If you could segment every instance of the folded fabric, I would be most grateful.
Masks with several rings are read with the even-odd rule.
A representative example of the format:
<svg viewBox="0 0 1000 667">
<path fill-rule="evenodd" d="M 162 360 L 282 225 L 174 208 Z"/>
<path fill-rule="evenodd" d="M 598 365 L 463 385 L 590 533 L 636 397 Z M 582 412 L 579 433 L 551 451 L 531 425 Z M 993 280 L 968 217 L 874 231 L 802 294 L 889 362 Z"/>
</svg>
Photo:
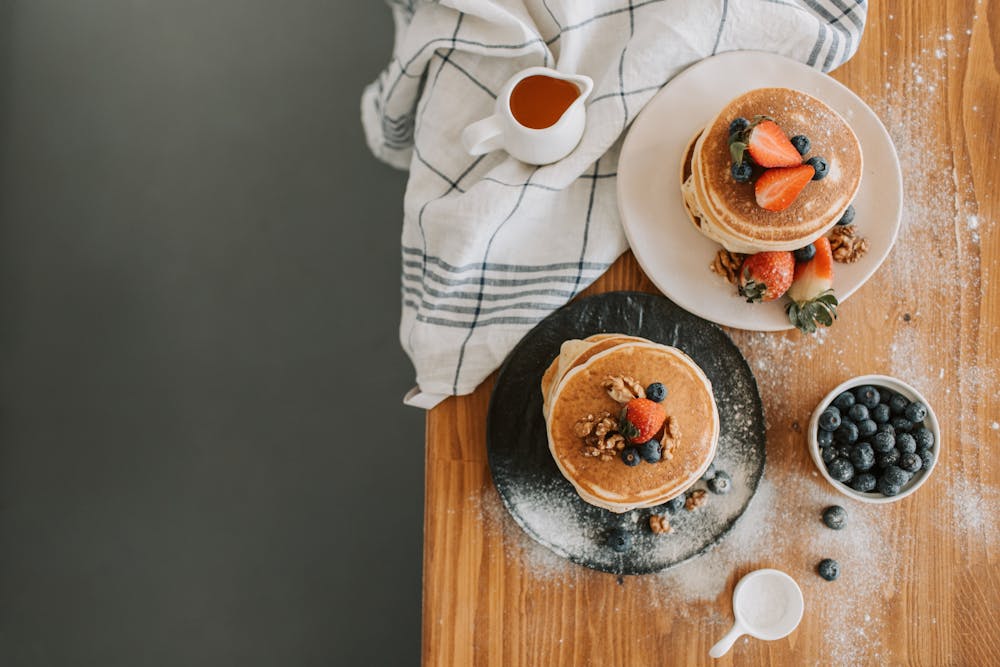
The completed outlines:
<svg viewBox="0 0 1000 667">
<path fill-rule="evenodd" d="M 396 30 L 394 54 L 387 68 L 362 94 L 362 120 L 370 148 L 378 158 L 411 172 L 403 204 L 401 343 L 415 366 L 419 390 L 412 402 L 427 408 L 446 395 L 469 393 L 496 368 L 527 330 L 593 282 L 627 248 L 617 209 L 615 177 L 620 141 L 626 128 L 652 96 L 677 73 L 705 57 L 731 50 L 761 50 L 782 54 L 827 72 L 846 61 L 857 49 L 866 18 L 867 0 L 443 0 L 439 2 L 391 2 Z M 541 167 L 528 166 L 499 151 L 475 158 L 464 151 L 459 138 L 466 125 L 492 114 L 499 88 L 516 72 L 536 64 L 592 77 L 596 86 L 587 103 L 587 126 L 577 149 L 559 162 Z"/>
</svg>

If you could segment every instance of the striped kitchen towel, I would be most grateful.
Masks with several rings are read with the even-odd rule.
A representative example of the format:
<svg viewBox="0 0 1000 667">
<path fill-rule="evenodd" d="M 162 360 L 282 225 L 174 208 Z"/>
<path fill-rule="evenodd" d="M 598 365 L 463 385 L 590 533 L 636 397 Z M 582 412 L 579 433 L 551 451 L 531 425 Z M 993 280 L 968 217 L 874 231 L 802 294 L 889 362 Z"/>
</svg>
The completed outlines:
<svg viewBox="0 0 1000 667">
<path fill-rule="evenodd" d="M 500 364 L 511 349 L 532 326 L 594 281 L 627 248 L 616 205 L 616 168 L 621 136 L 639 111 L 668 80 L 696 61 L 727 50 L 762 50 L 779 53 L 828 72 L 847 60 L 856 51 L 866 19 L 867 0 L 442 0 L 438 2 L 411 0 L 391 2 L 396 30 L 393 60 L 362 96 L 362 120 L 370 148 L 378 158 L 411 172 L 405 196 L 402 235 L 402 299 L 401 342 L 416 368 L 418 388 L 408 401 L 427 408 L 448 395 L 469 393 Z M 587 129 L 578 147 L 562 161 L 541 168 L 525 165 L 499 151 L 475 158 L 465 153 L 459 140 L 463 127 L 492 113 L 497 92 L 512 74 L 536 64 L 590 76 L 596 85 L 587 105 Z"/>
</svg>

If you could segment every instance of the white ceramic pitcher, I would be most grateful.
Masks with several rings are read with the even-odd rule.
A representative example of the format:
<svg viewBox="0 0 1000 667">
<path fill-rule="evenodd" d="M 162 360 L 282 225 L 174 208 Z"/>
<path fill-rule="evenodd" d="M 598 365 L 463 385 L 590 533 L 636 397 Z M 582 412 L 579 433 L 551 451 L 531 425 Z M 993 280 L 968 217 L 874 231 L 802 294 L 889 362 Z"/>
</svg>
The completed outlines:
<svg viewBox="0 0 1000 667">
<path fill-rule="evenodd" d="M 532 67 L 519 72 L 506 82 L 497 97 L 494 114 L 466 127 L 462 134 L 463 147 L 472 155 L 479 155 L 501 149 L 517 159 L 529 164 L 542 165 L 557 161 L 570 153 L 580 141 L 585 127 L 585 102 L 593 88 L 593 79 L 584 75 L 569 75 L 544 67 Z M 554 124 L 540 129 L 530 128 L 520 123 L 513 114 L 510 103 L 511 94 L 519 83 L 526 78 L 540 75 L 571 82 L 579 89 L 579 94 Z"/>
</svg>

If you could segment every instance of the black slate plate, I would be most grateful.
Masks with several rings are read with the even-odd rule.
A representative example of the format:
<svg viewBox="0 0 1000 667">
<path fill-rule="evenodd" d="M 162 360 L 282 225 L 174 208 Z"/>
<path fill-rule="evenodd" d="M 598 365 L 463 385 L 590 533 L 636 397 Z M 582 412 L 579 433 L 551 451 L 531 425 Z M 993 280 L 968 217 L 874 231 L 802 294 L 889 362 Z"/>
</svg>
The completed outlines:
<svg viewBox="0 0 1000 667">
<path fill-rule="evenodd" d="M 488 460 L 495 484 L 507 510 L 529 536 L 562 557 L 591 568 L 617 574 L 642 574 L 660 571 L 705 552 L 728 532 L 749 505 L 765 466 L 765 427 L 762 407 L 755 379 L 740 351 L 719 327 L 687 312 L 662 296 L 631 292 L 614 292 L 583 299 L 561 308 L 539 323 L 514 349 L 502 367 L 489 406 L 487 425 Z M 667 512 L 661 507 L 616 514 L 583 502 L 559 471 L 548 450 L 540 387 L 541 377 L 564 341 L 598 333 L 626 333 L 677 347 L 691 356 L 711 380 L 720 414 L 720 438 L 716 466 L 733 475 L 733 492 L 722 497 L 710 493 L 706 503 L 694 511 L 681 510 L 670 518 L 674 533 L 658 536 L 648 530 L 649 514 Z M 614 553 L 605 543 L 610 531 L 622 527 L 633 536 L 633 547 L 625 554 Z M 703 481 L 693 488 L 706 488 Z"/>
</svg>

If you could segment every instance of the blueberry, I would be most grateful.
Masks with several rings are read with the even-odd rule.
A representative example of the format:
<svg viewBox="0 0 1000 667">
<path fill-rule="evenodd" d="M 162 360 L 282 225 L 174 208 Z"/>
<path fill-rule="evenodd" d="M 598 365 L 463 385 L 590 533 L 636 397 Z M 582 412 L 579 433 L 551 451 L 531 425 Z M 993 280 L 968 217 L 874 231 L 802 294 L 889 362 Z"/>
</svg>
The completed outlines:
<svg viewBox="0 0 1000 667">
<path fill-rule="evenodd" d="M 910 473 L 914 473 L 918 471 L 922 468 L 922 461 L 920 456 L 915 453 L 905 453 L 900 458 L 898 465 L 903 471 Z"/>
<path fill-rule="evenodd" d="M 607 539 L 607 544 L 614 551 L 618 553 L 624 553 L 630 550 L 632 543 L 632 536 L 622 528 L 617 528 L 610 532 Z"/>
<path fill-rule="evenodd" d="M 917 443 L 911 434 L 907 433 L 902 433 L 896 436 L 895 443 L 901 454 L 907 454 L 914 453 L 917 448 Z"/>
<path fill-rule="evenodd" d="M 881 431 L 874 434 L 871 439 L 871 443 L 873 448 L 876 452 L 883 453 L 890 451 L 895 445 L 895 438 L 888 432 Z"/>
<path fill-rule="evenodd" d="M 732 489 L 732 481 L 729 474 L 721 470 L 716 473 L 715 477 L 707 482 L 708 489 L 713 493 L 720 495 L 728 494 Z"/>
<path fill-rule="evenodd" d="M 857 423 L 860 438 L 867 438 L 873 435 L 877 432 L 877 425 L 872 419 L 865 419 Z"/>
<path fill-rule="evenodd" d="M 918 453 L 922 461 L 922 469 L 929 470 L 934 460 L 934 454 L 933 450 L 926 449 L 924 450 L 919 450 Z"/>
<path fill-rule="evenodd" d="M 731 175 L 734 180 L 739 183 L 748 183 L 752 178 L 752 167 L 746 160 L 739 163 L 734 163 L 731 167 Z"/>
<path fill-rule="evenodd" d="M 665 387 L 662 383 L 656 382 L 649 385 L 645 390 L 645 394 L 646 398 L 655 402 L 662 402 L 667 395 L 667 391 Z"/>
<path fill-rule="evenodd" d="M 685 502 L 686 501 L 685 494 L 682 494 L 668 501 L 665 505 L 666 510 L 671 514 L 674 514 L 684 508 Z"/>
<path fill-rule="evenodd" d="M 889 401 L 890 410 L 892 415 L 902 415 L 909 404 L 909 400 L 900 394 L 894 394 Z"/>
<path fill-rule="evenodd" d="M 837 531 L 843 528 L 847 525 L 847 512 L 842 506 L 834 505 L 825 509 L 822 516 L 823 521 L 826 526 Z"/>
<path fill-rule="evenodd" d="M 641 458 L 648 463 L 655 463 L 661 460 L 661 446 L 659 441 L 655 439 L 652 439 L 638 446 L 638 453 Z"/>
<path fill-rule="evenodd" d="M 863 404 L 857 403 L 848 410 L 848 417 L 856 423 L 869 418 L 869 409 Z"/>
<path fill-rule="evenodd" d="M 844 458 L 838 457 L 827 464 L 827 468 L 832 478 L 838 481 L 846 483 L 853 477 L 854 472 L 854 468 L 850 461 Z"/>
<path fill-rule="evenodd" d="M 842 421 L 840 411 L 835 407 L 829 405 L 821 414 L 819 418 L 818 423 L 820 429 L 832 432 L 837 430 L 841 425 Z"/>
<path fill-rule="evenodd" d="M 890 422 L 894 429 L 898 432 L 908 433 L 913 429 L 914 423 L 902 416 L 896 416 L 891 419 Z"/>
<path fill-rule="evenodd" d="M 894 427 L 889 423 L 878 423 L 877 428 L 877 433 L 887 432 L 894 440 L 896 435 Z"/>
<path fill-rule="evenodd" d="M 799 153 L 799 154 L 803 156 L 807 154 L 811 147 L 811 141 L 804 135 L 796 135 L 789 140 Z"/>
<path fill-rule="evenodd" d="M 879 453 L 876 457 L 876 466 L 883 469 L 895 464 L 899 461 L 901 454 L 897 448 L 893 447 L 888 452 Z"/>
<path fill-rule="evenodd" d="M 865 385 L 855 389 L 854 391 L 857 402 L 860 403 L 870 410 L 880 403 L 881 395 L 877 388 L 871 385 Z"/>
<path fill-rule="evenodd" d="M 913 402 L 906 407 L 904 413 L 904 417 L 910 421 L 916 423 L 922 422 L 927 417 L 927 409 L 921 402 Z"/>
<path fill-rule="evenodd" d="M 889 406 L 883 403 L 880 403 L 870 410 L 870 418 L 878 424 L 887 423 L 890 418 L 890 410 Z"/>
<path fill-rule="evenodd" d="M 840 571 L 839 565 L 837 561 L 833 559 L 828 558 L 823 560 L 818 564 L 817 571 L 820 576 L 827 581 L 833 581 L 838 578 Z"/>
<path fill-rule="evenodd" d="M 911 475 L 898 466 L 896 465 L 890 465 L 883 471 L 882 476 L 890 485 L 902 487 L 910 479 Z"/>
<path fill-rule="evenodd" d="M 828 164 L 824 158 L 817 156 L 809 159 L 805 163 L 813 167 L 815 172 L 812 179 L 817 181 L 823 179 L 828 173 L 829 168 Z"/>
<path fill-rule="evenodd" d="M 837 458 L 838 454 L 837 450 L 833 447 L 826 447 L 821 450 L 821 456 L 824 462 L 828 464 L 836 458 Z"/>
<path fill-rule="evenodd" d="M 845 421 L 835 430 L 834 435 L 835 441 L 839 444 L 846 445 L 853 444 L 858 438 L 858 428 L 853 422 Z"/>
<path fill-rule="evenodd" d="M 833 443 L 833 433 L 829 431 L 819 430 L 817 434 L 817 441 L 818 445 L 822 448 L 830 447 Z"/>
<path fill-rule="evenodd" d="M 870 443 L 864 442 L 855 447 L 851 453 L 850 460 L 853 465 L 856 472 L 864 472 L 871 469 L 875 464 L 875 453 Z"/>
<path fill-rule="evenodd" d="M 707 481 L 713 479 L 717 473 L 717 471 L 713 461 L 704 472 L 701 477 L 702 480 Z"/>
<path fill-rule="evenodd" d="M 855 209 L 852 204 L 847 207 L 841 217 L 836 224 L 842 226 L 851 225 L 855 217 Z"/>
<path fill-rule="evenodd" d="M 633 447 L 629 447 L 622 450 L 621 457 L 624 463 L 630 467 L 637 466 L 641 461 L 641 457 L 637 448 Z"/>
<path fill-rule="evenodd" d="M 849 391 L 845 391 L 837 396 L 833 401 L 832 405 L 838 408 L 842 412 L 846 413 L 855 403 L 856 399 L 853 393 Z"/>
<path fill-rule="evenodd" d="M 930 429 L 924 427 L 920 427 L 911 432 L 917 444 L 918 449 L 930 449 L 934 444 L 934 436 Z"/>
<path fill-rule="evenodd" d="M 729 126 L 729 134 L 731 135 L 743 132 L 749 127 L 749 122 L 746 118 L 738 117 L 732 121 Z"/>
<path fill-rule="evenodd" d="M 811 243 L 810 244 L 794 251 L 793 255 L 796 262 L 805 262 L 811 260 L 816 254 L 815 244 Z"/>
<path fill-rule="evenodd" d="M 845 459 L 849 460 L 851 452 L 853 451 L 853 446 L 849 445 L 839 445 L 834 448 L 838 456 Z"/>
<path fill-rule="evenodd" d="M 878 492 L 886 496 L 896 496 L 900 491 L 900 486 L 891 484 L 884 475 L 877 480 L 876 489 Z"/>
<path fill-rule="evenodd" d="M 876 487 L 877 483 L 876 477 L 871 472 L 865 472 L 855 476 L 849 484 L 852 489 L 859 492 L 866 493 L 873 491 Z"/>
</svg>

